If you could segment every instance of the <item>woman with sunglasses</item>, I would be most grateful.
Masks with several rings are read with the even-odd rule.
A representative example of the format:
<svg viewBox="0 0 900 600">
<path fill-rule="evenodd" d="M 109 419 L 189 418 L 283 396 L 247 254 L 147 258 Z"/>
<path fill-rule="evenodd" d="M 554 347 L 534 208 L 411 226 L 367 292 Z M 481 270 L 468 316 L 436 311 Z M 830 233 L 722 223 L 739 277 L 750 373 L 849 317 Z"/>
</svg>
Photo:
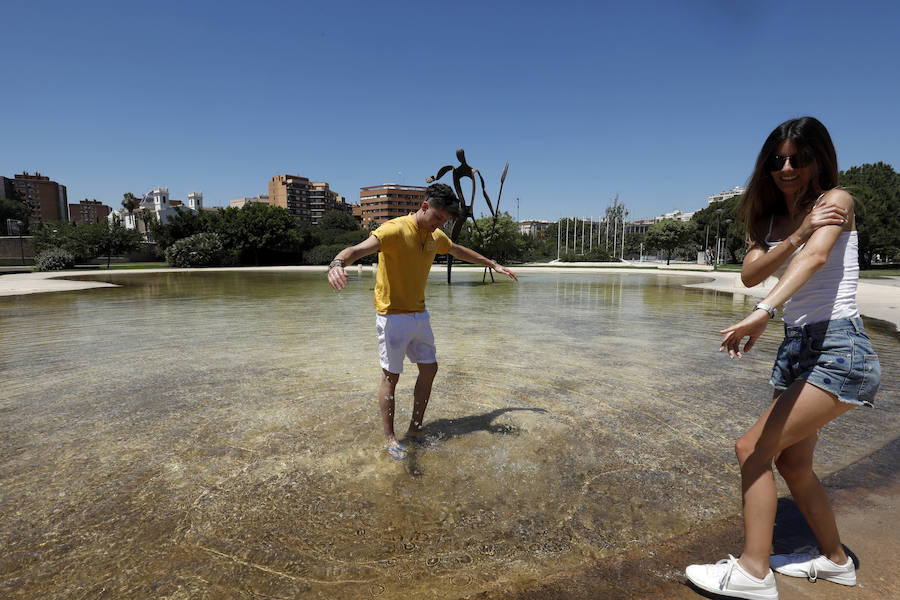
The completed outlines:
<svg viewBox="0 0 900 600">
<path fill-rule="evenodd" d="M 726 596 L 758 600 L 778 599 L 773 570 L 786 575 L 825 580 L 848 586 L 856 583 L 854 564 L 842 546 L 829 500 L 811 466 L 819 428 L 858 404 L 871 406 L 880 381 L 880 365 L 863 328 L 856 303 L 858 275 L 858 243 L 851 195 L 839 188 L 836 154 L 828 131 L 816 118 L 806 117 L 784 122 L 769 135 L 760 152 L 741 205 L 750 245 L 742 265 L 742 281 L 752 287 L 775 275 L 779 281 L 746 319 L 721 331 L 724 336 L 720 349 L 733 359 L 750 350 L 775 314 L 775 307 L 783 306 L 785 338 L 779 349 L 770 383 L 774 386 L 774 400 L 752 427 L 736 442 L 735 449 L 741 470 L 745 543 L 739 558 L 731 556 L 714 564 L 688 566 L 686 576 L 700 589 Z M 772 470 L 773 460 L 818 541 L 818 550 L 770 556 L 778 496 Z M 741 339 L 748 338 L 741 350 Z"/>
</svg>

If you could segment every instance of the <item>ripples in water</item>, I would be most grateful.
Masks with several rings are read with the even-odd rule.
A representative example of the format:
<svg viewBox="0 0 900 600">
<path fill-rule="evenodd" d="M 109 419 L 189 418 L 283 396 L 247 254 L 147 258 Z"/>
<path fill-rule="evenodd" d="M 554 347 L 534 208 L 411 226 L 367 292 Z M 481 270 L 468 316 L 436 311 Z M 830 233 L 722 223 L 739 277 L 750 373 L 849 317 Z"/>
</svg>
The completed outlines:
<svg viewBox="0 0 900 600">
<path fill-rule="evenodd" d="M 718 353 L 718 330 L 747 313 L 750 299 L 680 287 L 698 277 L 672 275 L 524 273 L 519 284 L 480 285 L 480 274 L 460 271 L 451 287 L 436 272 L 427 292 L 441 365 L 426 418 L 427 442 L 404 463 L 391 462 L 382 450 L 375 390 L 379 379 L 370 274 L 355 276 L 344 293 L 333 293 L 320 273 L 193 273 L 108 275 L 120 288 L 1 299 L 0 498 L 0 592 L 11 597 L 284 597 L 359 598 L 404 594 L 419 598 L 459 597 L 570 568 L 683 532 L 739 510 L 738 474 L 732 443 L 756 418 L 772 394 L 767 382 L 781 333 L 773 325 L 746 359 L 732 362 Z M 839 469 L 888 441 L 897 430 L 897 339 L 871 331 L 886 374 L 876 409 L 852 411 L 824 429 L 816 460 L 822 474 Z M 408 364 L 398 387 L 398 431 L 410 417 L 415 368 Z"/>
</svg>

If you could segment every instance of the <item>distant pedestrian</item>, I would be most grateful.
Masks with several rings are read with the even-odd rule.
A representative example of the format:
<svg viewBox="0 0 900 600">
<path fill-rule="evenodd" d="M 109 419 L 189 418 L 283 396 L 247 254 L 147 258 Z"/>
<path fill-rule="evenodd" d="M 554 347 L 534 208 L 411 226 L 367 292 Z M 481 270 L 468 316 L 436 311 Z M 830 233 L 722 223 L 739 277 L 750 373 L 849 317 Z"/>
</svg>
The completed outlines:
<svg viewBox="0 0 900 600">
<path fill-rule="evenodd" d="M 357 260 L 375 252 L 379 253 L 375 287 L 376 327 L 378 338 L 380 361 L 383 373 L 378 396 L 387 451 L 393 459 L 401 460 L 407 456 L 407 448 L 397 440 L 394 430 L 395 390 L 406 356 L 418 366 L 418 377 L 415 384 L 413 413 L 406 437 L 414 441 L 420 439 L 424 416 L 437 370 L 436 350 L 424 296 L 427 279 L 436 254 L 449 254 L 460 260 L 486 266 L 517 281 L 516 275 L 508 269 L 472 250 L 451 241 L 441 228 L 452 216 L 464 215 L 459 201 L 450 187 L 436 182 L 426 189 L 425 198 L 417 212 L 388 221 L 375 230 L 367 240 L 341 251 L 329 265 L 328 280 L 334 289 L 340 291 L 349 282 L 344 268 Z"/>
<path fill-rule="evenodd" d="M 713 256 L 712 248 L 708 246 L 705 252 L 705 257 L 707 267 L 712 265 Z"/>
<path fill-rule="evenodd" d="M 749 352 L 775 314 L 775 307 L 783 305 L 785 337 L 779 349 L 773 371 L 774 402 L 737 442 L 735 448 L 741 472 L 744 522 L 744 548 L 738 559 L 731 556 L 715 564 L 690 565 L 685 572 L 689 580 L 705 591 L 737 598 L 778 599 L 773 569 L 788 576 L 821 579 L 844 585 L 856 585 L 855 565 L 842 546 L 828 497 L 812 468 L 818 430 L 833 419 L 859 405 L 871 406 L 880 381 L 880 365 L 862 325 L 856 302 L 858 275 L 858 241 L 851 195 L 839 187 L 836 155 L 828 130 L 815 118 L 806 117 L 785 122 L 770 134 L 760 152 L 741 207 L 751 245 L 743 261 L 742 279 L 746 286 L 755 286 L 775 274 L 780 280 L 747 318 L 721 331 L 724 336 L 720 349 L 733 358 L 742 356 L 740 341 L 747 336 L 742 352 Z M 773 460 L 818 541 L 818 550 L 770 556 L 778 498 L 772 468 Z"/>
</svg>

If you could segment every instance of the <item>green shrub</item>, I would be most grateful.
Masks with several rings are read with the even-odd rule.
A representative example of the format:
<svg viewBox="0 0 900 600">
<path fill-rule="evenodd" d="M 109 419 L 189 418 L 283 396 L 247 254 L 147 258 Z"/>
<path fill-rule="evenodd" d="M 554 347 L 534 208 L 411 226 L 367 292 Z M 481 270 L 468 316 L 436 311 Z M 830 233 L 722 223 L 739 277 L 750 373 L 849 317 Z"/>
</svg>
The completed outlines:
<svg viewBox="0 0 900 600">
<path fill-rule="evenodd" d="M 214 233 L 200 233 L 179 240 L 168 247 L 164 252 L 169 266 L 183 268 L 217 266 L 226 254 L 223 245 L 218 235 Z"/>
<path fill-rule="evenodd" d="M 595 248 L 590 251 L 588 251 L 583 254 L 575 254 L 573 253 L 563 254 L 559 257 L 561 262 L 619 262 L 618 258 L 605 249 Z"/>
<path fill-rule="evenodd" d="M 35 257 L 34 266 L 36 271 L 52 271 L 61 270 L 74 267 L 75 261 L 75 257 L 69 252 L 60 248 L 53 247 L 43 251 Z"/>
</svg>

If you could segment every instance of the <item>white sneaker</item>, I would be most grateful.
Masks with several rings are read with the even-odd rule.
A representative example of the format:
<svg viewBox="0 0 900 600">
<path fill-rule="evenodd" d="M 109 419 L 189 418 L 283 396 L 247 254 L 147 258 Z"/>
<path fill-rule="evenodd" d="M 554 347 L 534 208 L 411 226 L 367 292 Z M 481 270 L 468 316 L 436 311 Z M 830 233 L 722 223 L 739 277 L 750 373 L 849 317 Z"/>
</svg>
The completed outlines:
<svg viewBox="0 0 900 600">
<path fill-rule="evenodd" d="M 784 555 L 774 555 L 770 557 L 770 565 L 776 572 L 793 577 L 805 577 L 813 582 L 820 579 L 848 586 L 856 585 L 855 565 L 849 556 L 845 564 L 839 565 L 824 556 L 820 555 L 817 549 L 808 550 Z"/>
<path fill-rule="evenodd" d="M 778 596 L 774 575 L 770 570 L 764 579 L 760 579 L 748 573 L 742 568 L 737 559 L 730 555 L 727 559 L 720 560 L 715 564 L 693 565 L 688 566 L 685 572 L 688 579 L 700 589 L 720 595 L 751 600 L 777 600 Z"/>
</svg>

